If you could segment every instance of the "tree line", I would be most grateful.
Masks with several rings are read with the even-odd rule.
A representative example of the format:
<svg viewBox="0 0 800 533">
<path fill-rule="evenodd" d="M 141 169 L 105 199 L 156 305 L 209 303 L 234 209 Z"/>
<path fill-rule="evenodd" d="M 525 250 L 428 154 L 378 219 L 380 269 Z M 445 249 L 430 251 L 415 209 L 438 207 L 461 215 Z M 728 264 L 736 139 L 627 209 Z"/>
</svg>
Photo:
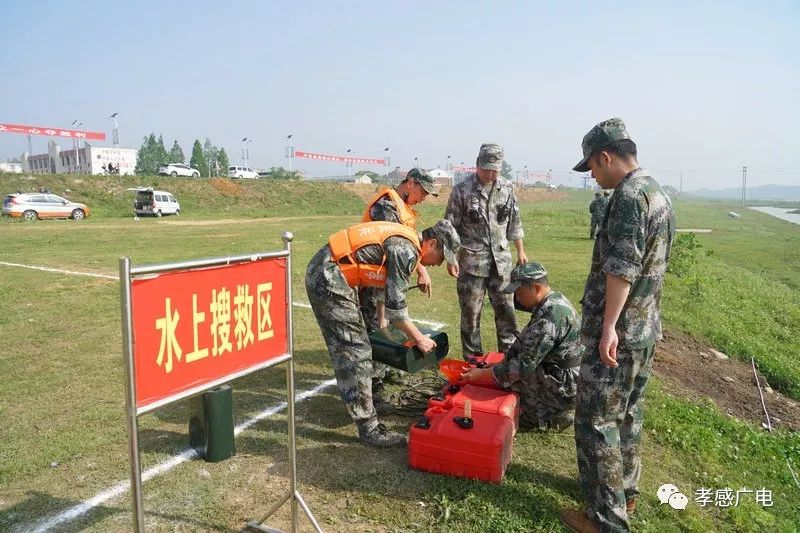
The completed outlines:
<svg viewBox="0 0 800 533">
<path fill-rule="evenodd" d="M 143 142 L 137 154 L 137 161 L 135 169 L 136 174 L 157 174 L 159 165 L 170 163 L 186 163 L 184 152 L 176 140 L 174 141 L 171 149 L 167 152 L 162 135 L 156 136 L 152 133 L 143 138 Z M 224 148 L 215 146 L 207 136 L 202 146 L 197 138 L 193 144 L 189 165 L 199 170 L 201 175 L 205 176 L 221 174 L 226 176 L 229 163 L 228 156 Z"/>
</svg>

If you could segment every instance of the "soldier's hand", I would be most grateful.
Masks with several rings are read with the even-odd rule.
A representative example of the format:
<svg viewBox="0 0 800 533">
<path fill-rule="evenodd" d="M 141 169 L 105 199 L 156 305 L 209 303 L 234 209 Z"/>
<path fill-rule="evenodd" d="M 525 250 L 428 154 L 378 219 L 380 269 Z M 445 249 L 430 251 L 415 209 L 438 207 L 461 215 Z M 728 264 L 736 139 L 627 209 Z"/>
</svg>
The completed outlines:
<svg viewBox="0 0 800 533">
<path fill-rule="evenodd" d="M 615 328 L 608 331 L 604 330 L 598 347 L 601 360 L 608 368 L 618 368 L 617 356 L 618 338 Z"/>
<path fill-rule="evenodd" d="M 426 270 L 425 272 L 421 272 L 418 278 L 418 286 L 421 292 L 427 294 L 428 298 L 432 298 L 432 282 L 430 277 Z"/>
<path fill-rule="evenodd" d="M 520 265 L 528 263 L 528 259 L 524 251 L 525 250 L 519 250 L 518 253 L 518 257 L 517 264 Z"/>
<path fill-rule="evenodd" d="M 451 277 L 458 278 L 460 270 L 459 269 L 459 265 L 457 264 L 452 264 L 448 263 L 447 266 L 447 270 Z"/>
<path fill-rule="evenodd" d="M 415 343 L 417 348 L 423 353 L 427 353 L 431 351 L 436 348 L 437 344 L 429 337 L 423 337 Z"/>
<path fill-rule="evenodd" d="M 491 368 L 472 368 L 464 371 L 460 377 L 460 381 L 482 385 L 493 385 L 495 382 Z"/>
</svg>

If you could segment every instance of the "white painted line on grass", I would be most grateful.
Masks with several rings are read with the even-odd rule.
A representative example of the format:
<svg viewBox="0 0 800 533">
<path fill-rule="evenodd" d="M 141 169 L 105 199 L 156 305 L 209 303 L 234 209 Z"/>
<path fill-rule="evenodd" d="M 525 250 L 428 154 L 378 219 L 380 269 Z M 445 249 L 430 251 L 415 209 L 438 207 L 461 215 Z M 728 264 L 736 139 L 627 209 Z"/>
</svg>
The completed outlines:
<svg viewBox="0 0 800 533">
<path fill-rule="evenodd" d="M 108 279 L 118 280 L 118 276 L 85 272 L 79 272 L 53 268 L 27 265 L 0 261 L 0 265 L 10 266 L 35 270 L 60 273 L 74 275 L 87 276 Z"/>
<path fill-rule="evenodd" d="M 425 320 L 421 319 L 413 319 L 411 320 L 420 324 L 428 325 L 434 329 L 441 330 L 448 325 L 443 323 L 438 322 Z M 311 309 L 312 308 L 310 304 L 302 302 L 293 302 L 293 306 Z"/>
<path fill-rule="evenodd" d="M 44 532 L 59 525 L 77 518 L 107 501 L 130 491 L 130 480 L 125 480 L 117 483 L 109 489 L 98 494 L 93 497 L 50 518 L 45 519 L 37 523 L 15 528 L 16 531 Z M 193 449 L 189 448 L 177 455 L 142 472 L 142 483 L 165 473 L 188 460 L 198 457 Z M 236 435 L 249 428 L 258 422 L 287 408 L 287 401 L 266 409 L 235 427 L 234 434 Z M 296 402 L 301 402 L 318 394 L 325 389 L 337 384 L 334 378 L 321 383 L 312 389 L 304 391 L 296 396 Z"/>
<path fill-rule="evenodd" d="M 0 265 L 10 266 L 50 272 L 60 273 L 73 275 L 88 276 L 106 279 L 119 280 L 118 276 L 114 276 L 88 272 L 79 272 L 53 268 L 28 265 L 0 261 Z M 434 329 L 440 330 L 447 326 L 447 324 L 438 322 L 421 319 L 412 319 L 413 321 L 423 325 L 427 325 Z M 293 306 L 311 309 L 311 305 L 303 302 L 293 302 Z"/>
</svg>

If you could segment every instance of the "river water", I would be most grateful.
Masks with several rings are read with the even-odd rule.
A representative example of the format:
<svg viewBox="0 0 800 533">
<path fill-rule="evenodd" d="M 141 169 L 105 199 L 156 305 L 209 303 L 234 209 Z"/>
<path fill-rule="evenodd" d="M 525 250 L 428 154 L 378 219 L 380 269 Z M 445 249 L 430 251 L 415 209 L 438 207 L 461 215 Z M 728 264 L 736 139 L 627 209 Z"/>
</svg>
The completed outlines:
<svg viewBox="0 0 800 533">
<path fill-rule="evenodd" d="M 765 213 L 785 221 L 800 225 L 800 214 L 789 213 L 798 209 L 796 208 L 761 207 L 751 207 L 750 209 Z"/>
</svg>

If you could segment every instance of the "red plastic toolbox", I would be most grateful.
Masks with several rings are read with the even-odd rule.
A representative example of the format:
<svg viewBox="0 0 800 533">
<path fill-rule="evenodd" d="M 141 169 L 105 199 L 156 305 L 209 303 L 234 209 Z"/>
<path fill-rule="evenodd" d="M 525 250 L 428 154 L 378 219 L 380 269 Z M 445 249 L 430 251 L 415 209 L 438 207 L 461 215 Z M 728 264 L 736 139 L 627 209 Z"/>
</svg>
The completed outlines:
<svg viewBox="0 0 800 533">
<path fill-rule="evenodd" d="M 430 408 L 410 429 L 408 447 L 410 468 L 436 473 L 496 483 L 501 481 L 512 456 L 513 432 L 512 421 L 507 417 L 473 410 L 471 414 L 472 425 L 469 429 L 462 427 L 456 420 L 464 415 L 464 408 L 454 406 L 449 409 L 438 407 Z"/>
</svg>

